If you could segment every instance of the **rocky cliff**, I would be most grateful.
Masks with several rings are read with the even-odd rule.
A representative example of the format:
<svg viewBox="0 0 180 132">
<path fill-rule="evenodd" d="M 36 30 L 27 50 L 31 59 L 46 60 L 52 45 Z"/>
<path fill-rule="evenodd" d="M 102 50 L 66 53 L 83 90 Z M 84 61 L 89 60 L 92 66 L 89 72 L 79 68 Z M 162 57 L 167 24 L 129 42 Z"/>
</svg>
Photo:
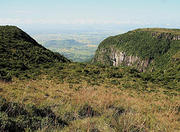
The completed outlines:
<svg viewBox="0 0 180 132">
<path fill-rule="evenodd" d="M 137 56 L 129 55 L 125 53 L 127 52 L 120 51 L 114 48 L 109 48 L 111 49 L 106 50 L 108 49 L 101 49 L 97 52 L 101 52 L 101 55 L 97 55 L 93 58 L 92 63 L 97 63 L 95 62 L 101 63 L 105 65 L 116 66 L 124 65 L 129 66 L 134 66 L 140 71 L 145 71 L 146 69 L 149 65 L 151 61 L 150 59 L 144 59 L 144 60 L 140 58 Z M 106 54 L 105 56 L 102 54 Z M 108 53 L 110 54 L 107 54 Z"/>
<path fill-rule="evenodd" d="M 112 66 L 118 66 L 123 65 L 128 66 L 132 66 L 139 70 L 140 71 L 146 71 L 150 66 L 152 71 L 154 65 L 154 68 L 159 63 L 164 59 L 165 59 L 164 63 L 165 62 L 175 53 L 179 50 L 174 47 L 179 47 L 180 41 L 180 30 L 176 30 L 164 29 L 138 29 L 124 34 L 111 37 L 108 38 L 103 41 L 99 46 L 93 59 L 92 58 L 92 63 L 99 63 Z M 168 56 L 165 58 L 166 54 Z M 163 66 L 163 61 L 162 64 Z"/>
</svg>

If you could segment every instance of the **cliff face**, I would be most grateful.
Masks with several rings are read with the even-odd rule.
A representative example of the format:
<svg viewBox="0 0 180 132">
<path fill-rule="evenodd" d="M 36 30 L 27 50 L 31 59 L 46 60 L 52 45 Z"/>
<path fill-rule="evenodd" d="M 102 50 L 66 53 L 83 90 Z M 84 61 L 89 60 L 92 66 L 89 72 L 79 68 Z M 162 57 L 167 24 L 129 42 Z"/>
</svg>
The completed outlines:
<svg viewBox="0 0 180 132">
<path fill-rule="evenodd" d="M 113 66 L 118 66 L 122 65 L 133 66 L 135 65 L 136 68 L 141 71 L 145 71 L 145 69 L 149 66 L 150 62 L 150 59 L 142 60 L 138 57 L 136 56 L 131 56 L 133 55 L 128 56 L 125 52 L 121 52 L 116 51 L 112 52 L 112 55 L 110 56 L 112 59 Z"/>
<path fill-rule="evenodd" d="M 155 59 L 157 64 L 160 59 L 161 62 L 162 57 L 160 57 L 164 55 L 167 53 L 168 58 L 162 58 L 167 61 L 170 57 L 171 52 L 169 53 L 167 52 L 171 51 L 171 47 L 173 47 L 174 43 L 178 43 L 178 47 L 179 45 L 180 41 L 180 35 L 178 34 L 174 34 L 169 31 L 167 32 L 152 32 L 139 30 L 135 30 L 121 35 L 110 37 L 104 40 L 99 46 L 93 59 L 92 58 L 92 63 L 100 63 L 105 65 L 114 66 L 118 66 L 123 65 L 128 66 L 132 66 L 139 70 L 140 71 L 146 71 L 150 65 L 154 63 Z M 175 52 L 174 49 L 173 52 Z"/>
<path fill-rule="evenodd" d="M 128 56 L 125 52 L 117 50 L 118 49 L 110 48 L 109 50 L 103 49 L 102 48 L 99 52 L 102 54 L 99 56 L 95 56 L 92 61 L 94 63 L 96 62 L 101 63 L 105 65 L 116 66 L 126 65 L 127 66 L 134 66 L 140 71 L 145 71 L 147 67 L 148 67 L 151 62 L 151 60 L 149 59 L 145 59 L 143 60 L 137 56 L 129 55 Z M 104 53 L 107 56 L 103 56 Z"/>
</svg>

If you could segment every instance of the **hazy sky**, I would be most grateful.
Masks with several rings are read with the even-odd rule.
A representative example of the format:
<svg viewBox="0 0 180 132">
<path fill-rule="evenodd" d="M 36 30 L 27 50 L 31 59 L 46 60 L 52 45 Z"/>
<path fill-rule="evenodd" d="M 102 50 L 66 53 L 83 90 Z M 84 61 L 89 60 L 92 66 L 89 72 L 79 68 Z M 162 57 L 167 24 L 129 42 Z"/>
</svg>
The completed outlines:
<svg viewBox="0 0 180 132">
<path fill-rule="evenodd" d="M 28 27 L 30 25 L 35 27 L 42 26 L 47 27 L 50 25 L 54 26 L 67 25 L 83 25 L 81 26 L 88 25 L 103 25 L 109 25 L 130 26 L 135 25 L 139 27 L 144 26 L 157 26 L 164 27 L 162 26 L 169 27 L 180 28 L 180 0 L 0 0 L 0 24 L 8 24 Z"/>
</svg>

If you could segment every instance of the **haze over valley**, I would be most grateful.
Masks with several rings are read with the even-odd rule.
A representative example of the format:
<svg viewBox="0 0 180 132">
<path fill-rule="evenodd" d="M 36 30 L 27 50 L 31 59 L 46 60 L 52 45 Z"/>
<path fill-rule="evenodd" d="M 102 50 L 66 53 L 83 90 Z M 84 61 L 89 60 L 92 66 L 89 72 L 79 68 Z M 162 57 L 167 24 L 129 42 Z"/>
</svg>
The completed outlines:
<svg viewBox="0 0 180 132">
<path fill-rule="evenodd" d="M 55 52 L 58 52 L 62 54 L 69 59 L 75 62 L 86 62 L 91 60 L 94 55 L 97 48 L 100 42 L 109 36 L 117 34 L 117 31 L 98 31 L 100 32 L 96 31 L 78 31 L 78 30 L 75 32 L 71 31 L 67 32 L 63 32 L 54 34 L 37 34 L 32 36 L 41 44 L 47 48 Z M 53 45 L 55 44 L 56 46 Z"/>
</svg>

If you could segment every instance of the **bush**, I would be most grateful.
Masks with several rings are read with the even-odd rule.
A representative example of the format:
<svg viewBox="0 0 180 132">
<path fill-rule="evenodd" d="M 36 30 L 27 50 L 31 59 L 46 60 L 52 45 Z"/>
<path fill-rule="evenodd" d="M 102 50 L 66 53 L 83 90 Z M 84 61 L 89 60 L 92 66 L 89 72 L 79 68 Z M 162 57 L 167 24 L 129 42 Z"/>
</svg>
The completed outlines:
<svg viewBox="0 0 180 132">
<path fill-rule="evenodd" d="M 61 117 L 55 115 L 54 113 L 50 108 L 50 107 L 37 108 L 36 106 L 32 105 L 25 106 L 17 103 L 12 102 L 8 102 L 4 99 L 0 97 L 0 130 L 3 131 L 25 131 L 26 128 L 30 128 L 32 130 L 36 130 L 40 128 L 41 129 L 45 127 L 53 127 L 57 126 L 57 127 L 61 126 L 62 127 L 68 124 L 60 118 Z"/>
<path fill-rule="evenodd" d="M 4 70 L 0 70 L 0 80 L 7 82 L 8 82 L 12 81 L 12 77 L 9 72 L 8 72 Z"/>
</svg>

